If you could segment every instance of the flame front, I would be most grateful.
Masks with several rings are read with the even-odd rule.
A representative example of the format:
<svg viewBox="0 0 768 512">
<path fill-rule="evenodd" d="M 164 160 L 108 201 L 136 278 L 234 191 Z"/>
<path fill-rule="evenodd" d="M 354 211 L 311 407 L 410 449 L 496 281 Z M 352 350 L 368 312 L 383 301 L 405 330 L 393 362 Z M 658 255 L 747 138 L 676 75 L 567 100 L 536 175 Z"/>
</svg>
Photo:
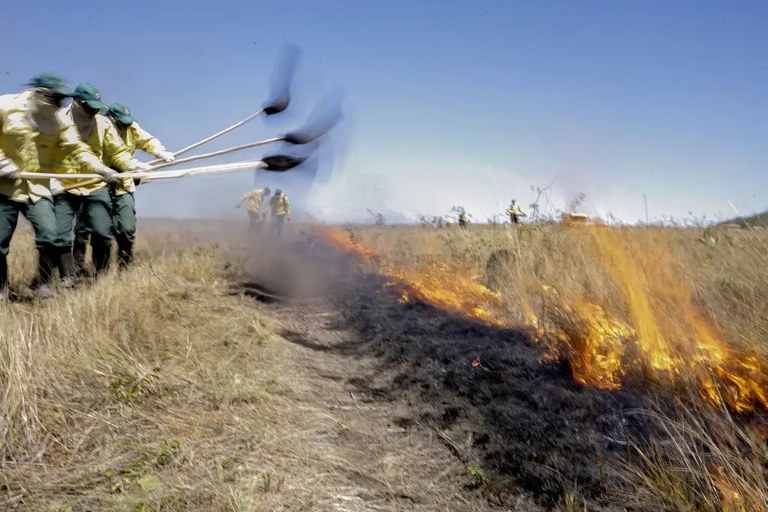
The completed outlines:
<svg viewBox="0 0 768 512">
<path fill-rule="evenodd" d="M 374 262 L 403 302 L 418 301 L 497 327 L 525 327 L 532 333 L 532 337 L 549 348 L 546 358 L 568 360 L 574 380 L 581 384 L 606 389 L 620 389 L 624 378 L 631 374 L 648 376 L 656 380 L 695 383 L 704 398 L 717 405 L 724 404 L 738 412 L 768 410 L 768 368 L 757 355 L 740 354 L 722 338 L 718 331 L 697 308 L 690 289 L 682 284 L 674 269 L 657 255 L 629 250 L 619 232 L 613 228 L 595 226 L 587 229 L 623 297 L 629 323 L 613 317 L 602 307 L 585 299 L 569 305 L 552 286 L 543 286 L 541 292 L 555 321 L 550 325 L 543 325 L 531 306 L 524 303 L 524 324 L 512 321 L 504 314 L 500 295 L 479 283 L 477 278 L 466 270 L 435 259 L 427 259 L 419 267 L 395 265 L 358 241 L 349 233 L 337 228 L 324 229 L 321 234 L 331 246 Z"/>
<path fill-rule="evenodd" d="M 380 273 L 391 280 L 390 285 L 396 292 L 402 302 L 419 301 L 466 317 L 471 318 L 499 327 L 512 326 L 494 313 L 500 303 L 500 295 L 479 283 L 476 277 L 465 270 L 433 259 L 427 267 L 414 268 L 398 266 L 388 262 L 373 250 L 354 239 L 349 232 L 336 228 L 322 230 L 322 235 L 328 244 L 341 251 L 354 254 L 376 262 Z"/>
</svg>

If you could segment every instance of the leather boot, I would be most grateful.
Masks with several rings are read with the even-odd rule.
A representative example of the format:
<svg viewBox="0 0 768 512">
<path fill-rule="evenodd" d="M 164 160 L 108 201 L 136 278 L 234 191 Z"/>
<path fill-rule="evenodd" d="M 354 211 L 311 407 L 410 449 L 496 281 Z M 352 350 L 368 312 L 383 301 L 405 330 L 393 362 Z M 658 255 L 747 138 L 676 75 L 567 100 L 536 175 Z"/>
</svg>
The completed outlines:
<svg viewBox="0 0 768 512">
<path fill-rule="evenodd" d="M 96 243 L 92 243 L 92 255 L 95 268 L 97 274 L 100 274 L 108 270 L 111 258 L 111 244 L 107 243 L 100 242 Z"/>
<path fill-rule="evenodd" d="M 0 254 L 0 303 L 8 301 L 9 297 L 8 275 L 7 256 Z"/>
<path fill-rule="evenodd" d="M 61 281 L 61 288 L 73 288 L 75 284 L 76 272 L 76 268 L 74 256 L 71 248 L 60 249 L 59 260 L 59 269 Z"/>
<path fill-rule="evenodd" d="M 53 297 L 53 291 L 51 287 L 54 271 L 57 266 L 58 258 L 58 249 L 51 247 L 47 247 L 39 250 L 38 268 L 38 272 L 34 291 L 37 298 L 46 299 Z"/>
<path fill-rule="evenodd" d="M 87 240 L 76 238 L 72 250 L 74 267 L 76 276 L 84 276 L 86 272 L 85 271 L 85 261 L 86 251 L 88 243 Z"/>
<path fill-rule="evenodd" d="M 119 268 L 125 268 L 130 264 L 132 260 L 132 250 L 133 244 L 124 241 L 123 243 L 118 242 L 118 248 Z"/>
</svg>

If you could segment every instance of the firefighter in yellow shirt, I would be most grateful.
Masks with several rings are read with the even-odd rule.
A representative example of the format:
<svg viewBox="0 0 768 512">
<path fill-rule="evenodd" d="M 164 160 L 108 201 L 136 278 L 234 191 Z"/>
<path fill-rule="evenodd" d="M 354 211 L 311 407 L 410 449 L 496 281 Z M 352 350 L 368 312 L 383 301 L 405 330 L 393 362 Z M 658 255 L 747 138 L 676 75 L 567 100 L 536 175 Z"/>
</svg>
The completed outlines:
<svg viewBox="0 0 768 512">
<path fill-rule="evenodd" d="M 77 188 L 69 189 L 78 180 L 68 180 L 63 174 L 61 181 L 67 192 L 55 197 L 54 202 L 57 226 L 57 245 L 62 252 L 59 269 L 65 282 L 71 282 L 76 272 L 76 262 L 73 252 L 75 223 L 79 215 L 92 237 L 93 260 L 97 273 L 105 271 L 110 264 L 113 233 L 112 220 L 112 202 L 107 186 L 107 182 L 89 183 Z M 149 166 L 134 159 L 118 133 L 113 123 L 99 112 L 106 107 L 97 88 L 90 83 L 83 83 L 74 88 L 73 103 L 64 114 L 76 127 L 80 137 L 103 163 L 115 170 L 121 172 L 148 170 Z M 117 171 L 113 173 L 107 181 L 113 185 L 118 185 L 120 181 Z M 64 174 L 72 173 L 72 166 L 64 166 Z M 78 255 L 78 264 L 82 263 Z"/>
<path fill-rule="evenodd" d="M 28 85 L 29 89 L 20 93 L 0 96 L 0 300 L 8 300 L 8 270 L 6 258 L 19 213 L 23 214 L 32 224 L 39 256 L 36 295 L 44 299 L 52 295 L 50 284 L 55 266 L 59 256 L 56 246 L 57 226 L 49 180 L 24 180 L 15 178 L 18 172 L 60 172 L 66 161 L 73 172 L 98 173 L 106 180 L 117 174 L 104 165 L 79 137 L 76 128 L 61 114 L 60 109 L 65 99 L 73 95 L 73 91 L 67 88 L 62 78 L 45 72 L 33 78 Z"/>
<path fill-rule="evenodd" d="M 466 212 L 462 207 L 459 212 L 458 220 L 459 224 L 459 226 L 463 228 L 467 228 L 469 222 L 469 218 L 467 213 Z"/>
<path fill-rule="evenodd" d="M 512 224 L 517 224 L 520 222 L 520 218 L 528 215 L 523 212 L 518 204 L 517 204 L 515 199 L 512 199 L 510 204 L 506 211 L 506 212 L 509 217 Z"/>
<path fill-rule="evenodd" d="M 124 178 L 115 186 L 110 188 L 113 227 L 118 249 L 118 259 L 121 266 L 129 264 L 132 259 L 132 250 L 135 240 L 137 226 L 134 193 L 137 186 L 132 178 Z M 139 149 L 166 162 L 171 162 L 175 160 L 175 156 L 165 148 L 159 140 L 140 126 L 132 115 L 128 107 L 119 103 L 113 103 L 108 107 L 107 116 L 114 124 L 121 139 L 127 148 L 130 155 L 134 156 L 135 150 Z M 75 254 L 84 256 L 85 250 L 83 235 L 87 233 L 87 224 L 78 220 L 75 242 Z"/>
<path fill-rule="evenodd" d="M 286 195 L 279 189 L 277 189 L 274 196 L 270 200 L 269 204 L 271 217 L 271 227 L 273 235 L 281 238 L 283 226 L 285 221 L 290 221 L 291 209 L 290 203 Z"/>
<path fill-rule="evenodd" d="M 263 189 L 255 189 L 243 195 L 236 206 L 237 208 L 241 207 L 243 203 L 247 201 L 247 211 L 249 218 L 249 233 L 258 232 L 262 230 L 265 215 L 263 211 L 265 205 L 263 200 L 270 196 L 271 192 L 268 187 Z"/>
</svg>

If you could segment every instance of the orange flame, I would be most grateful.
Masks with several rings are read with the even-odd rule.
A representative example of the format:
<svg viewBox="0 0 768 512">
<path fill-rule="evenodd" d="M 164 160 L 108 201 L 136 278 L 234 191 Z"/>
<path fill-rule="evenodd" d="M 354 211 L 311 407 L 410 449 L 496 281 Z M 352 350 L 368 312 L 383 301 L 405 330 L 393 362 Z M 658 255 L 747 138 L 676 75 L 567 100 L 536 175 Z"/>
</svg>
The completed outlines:
<svg viewBox="0 0 768 512">
<path fill-rule="evenodd" d="M 623 378 L 630 373 L 647 372 L 650 376 L 671 381 L 695 381 L 703 397 L 716 405 L 725 404 L 737 412 L 749 412 L 760 408 L 768 410 L 768 367 L 755 355 L 742 355 L 729 345 L 697 309 L 691 292 L 659 255 L 631 252 L 613 228 L 596 226 L 588 228 L 601 254 L 606 257 L 608 269 L 623 296 L 630 322 L 626 323 L 612 317 L 598 305 L 583 300 L 573 305 L 565 303 L 554 288 L 544 285 L 541 292 L 561 315 L 564 325 L 557 326 L 543 325 L 531 306 L 524 303 L 524 326 L 531 328 L 532 336 L 549 348 L 547 359 L 561 358 L 569 361 L 573 377 L 579 383 L 604 389 L 620 389 Z M 418 301 L 498 327 L 521 327 L 502 314 L 500 295 L 479 283 L 476 277 L 464 269 L 434 259 L 425 261 L 428 265 L 417 268 L 394 265 L 341 229 L 332 228 L 323 230 L 324 239 L 335 248 L 373 261 L 403 302 Z M 653 307 L 663 303 L 665 312 Z"/>
</svg>

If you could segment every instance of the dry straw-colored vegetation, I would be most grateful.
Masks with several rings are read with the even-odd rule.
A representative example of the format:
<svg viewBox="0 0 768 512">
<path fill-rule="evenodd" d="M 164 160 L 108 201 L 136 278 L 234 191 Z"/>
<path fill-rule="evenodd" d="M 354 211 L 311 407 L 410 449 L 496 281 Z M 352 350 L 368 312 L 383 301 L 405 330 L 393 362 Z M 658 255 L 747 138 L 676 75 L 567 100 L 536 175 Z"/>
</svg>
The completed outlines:
<svg viewBox="0 0 768 512">
<path fill-rule="evenodd" d="M 244 225 L 155 221 L 142 227 L 136 265 L 40 303 L 26 297 L 34 266 L 32 235 L 27 228 L 16 234 L 12 249 L 13 290 L 20 297 L 0 310 L 0 510 L 75 512 L 86 511 L 224 511 L 231 512 L 357 510 L 372 504 L 397 508 L 417 496 L 426 496 L 432 510 L 486 510 L 483 501 L 471 505 L 462 495 L 466 471 L 439 442 L 419 434 L 391 430 L 384 408 L 363 403 L 345 388 L 346 379 L 365 369 L 336 355 L 294 345 L 274 333 L 284 328 L 252 298 L 245 295 L 238 279 L 249 278 L 245 263 L 257 256 L 243 237 Z M 317 323 L 328 315 L 310 315 Z"/>
<path fill-rule="evenodd" d="M 270 455 L 254 461 L 251 454 L 263 441 L 253 441 L 253 432 L 268 432 L 273 406 L 274 376 L 249 367 L 249 360 L 275 358 L 267 343 L 269 332 L 249 299 L 232 294 L 211 247 L 190 248 L 148 258 L 145 246 L 140 252 L 138 264 L 129 271 L 109 275 L 95 283 L 42 303 L 17 301 L 0 310 L 0 495 L 0 510 L 256 510 L 283 481 L 283 476 L 270 471 Z M 23 231 L 14 239 L 12 265 L 15 287 L 23 295 L 23 283 L 31 278 L 33 249 L 29 231 Z"/>
</svg>

